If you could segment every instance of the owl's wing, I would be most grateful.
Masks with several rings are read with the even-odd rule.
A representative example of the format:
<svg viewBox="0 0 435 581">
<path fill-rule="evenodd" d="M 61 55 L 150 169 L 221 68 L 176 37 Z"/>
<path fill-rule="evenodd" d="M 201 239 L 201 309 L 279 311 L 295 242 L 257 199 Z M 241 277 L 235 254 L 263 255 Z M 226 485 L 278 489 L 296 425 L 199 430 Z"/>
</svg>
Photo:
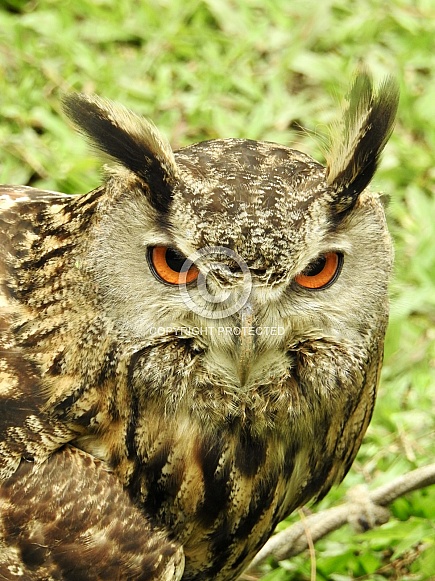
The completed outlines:
<svg viewBox="0 0 435 581">
<path fill-rule="evenodd" d="M 51 211 L 66 203 L 71 197 L 64 194 L 22 186 L 0 185 L 0 478 L 9 477 L 18 465 L 22 457 L 33 458 L 39 450 L 46 456 L 55 449 L 75 437 L 66 428 L 60 425 L 55 426 L 56 435 L 51 428 L 51 438 L 44 443 L 43 426 L 48 431 L 48 421 L 42 412 L 38 413 L 46 399 L 46 391 L 42 383 L 39 370 L 32 357 L 30 350 L 17 345 L 12 328 L 23 325 L 32 318 L 32 310 L 21 297 L 17 281 L 17 273 L 36 279 L 37 272 L 28 273 L 21 261 L 31 243 L 38 239 L 38 229 L 44 213 Z M 38 426 L 31 418 L 38 414 Z M 50 440 L 53 445 L 45 446 Z"/>
<path fill-rule="evenodd" d="M 132 503 L 116 477 L 107 470 L 102 462 L 75 448 L 67 446 L 56 453 L 47 461 L 39 465 L 23 461 L 13 476 L 4 481 L 0 489 L 0 579 L 47 580 L 119 580 L 174 581 L 181 578 L 184 568 L 184 555 L 181 547 L 170 541 L 164 532 L 154 527 Z"/>
</svg>

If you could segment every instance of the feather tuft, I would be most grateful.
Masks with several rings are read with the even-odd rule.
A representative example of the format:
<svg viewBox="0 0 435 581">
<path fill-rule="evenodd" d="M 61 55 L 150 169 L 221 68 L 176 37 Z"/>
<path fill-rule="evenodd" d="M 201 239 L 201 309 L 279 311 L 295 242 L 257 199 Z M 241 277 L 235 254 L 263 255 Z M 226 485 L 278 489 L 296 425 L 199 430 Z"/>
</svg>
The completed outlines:
<svg viewBox="0 0 435 581">
<path fill-rule="evenodd" d="M 352 206 L 360 193 L 364 190 L 371 180 L 376 170 L 380 155 L 391 135 L 393 129 L 399 101 L 399 90 L 395 77 L 387 76 L 376 91 L 374 87 L 372 78 L 368 72 L 362 70 L 356 76 L 348 97 L 348 104 L 340 121 L 332 127 L 330 148 L 326 154 L 327 166 L 327 182 L 337 193 L 338 211 L 344 211 Z"/>
<path fill-rule="evenodd" d="M 170 144 L 151 122 L 138 116 L 122 106 L 96 96 L 75 93 L 63 97 L 63 107 L 66 114 L 73 122 L 91 141 L 98 149 L 126 167 L 133 172 L 149 186 L 149 196 L 151 204 L 159 211 L 166 212 L 172 196 L 171 190 L 177 179 L 178 171 L 174 156 Z"/>
</svg>

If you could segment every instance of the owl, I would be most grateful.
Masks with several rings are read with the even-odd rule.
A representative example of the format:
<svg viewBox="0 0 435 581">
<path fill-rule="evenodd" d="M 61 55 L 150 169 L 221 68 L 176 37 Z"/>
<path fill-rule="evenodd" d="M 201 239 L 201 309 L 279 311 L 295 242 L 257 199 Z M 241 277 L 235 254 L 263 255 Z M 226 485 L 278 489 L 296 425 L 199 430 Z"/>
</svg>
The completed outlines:
<svg viewBox="0 0 435 581">
<path fill-rule="evenodd" d="M 229 581 L 237 578 L 282 519 L 309 500 L 321 498 L 347 474 L 371 418 L 381 366 L 388 311 L 387 286 L 392 264 L 392 247 L 380 196 L 367 188 L 392 130 L 398 102 L 398 88 L 391 77 L 375 88 L 371 76 L 363 71 L 354 78 L 340 122 L 332 129 L 325 167 L 301 152 L 274 143 L 240 139 L 217 139 L 192 145 L 174 152 L 155 126 L 126 109 L 96 96 L 73 94 L 64 99 L 65 112 L 79 128 L 112 162 L 101 186 L 87 194 L 75 196 L 17 186 L 0 186 L 0 577 L 4 579 L 49 580 L 151 580 Z"/>
</svg>

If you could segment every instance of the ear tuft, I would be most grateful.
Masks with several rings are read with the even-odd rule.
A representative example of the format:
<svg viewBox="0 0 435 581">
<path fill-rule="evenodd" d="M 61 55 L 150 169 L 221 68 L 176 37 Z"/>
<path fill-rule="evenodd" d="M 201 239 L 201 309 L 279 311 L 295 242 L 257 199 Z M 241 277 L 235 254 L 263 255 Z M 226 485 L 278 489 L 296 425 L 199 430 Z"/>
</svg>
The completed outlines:
<svg viewBox="0 0 435 581">
<path fill-rule="evenodd" d="M 361 71 L 356 76 L 348 97 L 348 105 L 343 114 L 342 120 L 333 127 L 331 133 L 331 144 L 326 155 L 327 163 L 327 182 L 337 193 L 337 211 L 344 211 L 353 206 L 359 194 L 364 190 L 371 180 L 376 170 L 380 155 L 392 133 L 399 101 L 399 89 L 396 81 L 392 76 L 387 77 L 375 92 L 372 77 L 365 71 Z"/>
<path fill-rule="evenodd" d="M 122 106 L 96 96 L 81 94 L 71 94 L 64 97 L 63 102 L 64 111 L 77 127 L 95 144 L 98 149 L 126 167 L 133 172 L 148 185 L 149 189 L 148 197 L 151 204 L 160 212 L 166 212 L 172 196 L 172 187 L 176 183 L 178 171 L 174 156 L 169 142 L 159 132 L 153 124 L 131 112 Z"/>
</svg>

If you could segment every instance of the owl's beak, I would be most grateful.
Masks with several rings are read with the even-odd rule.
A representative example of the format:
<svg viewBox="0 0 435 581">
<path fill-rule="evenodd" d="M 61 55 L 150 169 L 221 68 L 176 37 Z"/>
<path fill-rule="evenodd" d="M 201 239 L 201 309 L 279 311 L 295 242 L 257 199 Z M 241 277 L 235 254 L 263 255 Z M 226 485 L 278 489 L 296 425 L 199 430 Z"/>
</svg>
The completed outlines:
<svg viewBox="0 0 435 581">
<path fill-rule="evenodd" d="M 249 375 L 252 361 L 255 351 L 255 341 L 256 337 L 254 331 L 254 321 L 253 306 L 249 300 L 240 310 L 238 313 L 240 324 L 240 333 L 238 336 L 239 342 L 238 365 L 238 373 L 241 386 L 245 385 Z"/>
</svg>

